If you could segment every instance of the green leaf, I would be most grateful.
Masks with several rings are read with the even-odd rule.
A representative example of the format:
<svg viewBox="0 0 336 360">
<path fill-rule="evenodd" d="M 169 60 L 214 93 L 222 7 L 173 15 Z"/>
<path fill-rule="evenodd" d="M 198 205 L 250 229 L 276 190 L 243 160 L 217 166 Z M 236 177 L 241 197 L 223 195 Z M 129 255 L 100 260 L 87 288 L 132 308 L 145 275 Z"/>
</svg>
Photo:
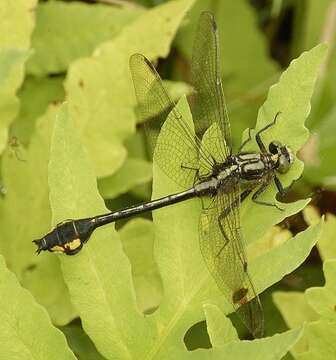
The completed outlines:
<svg viewBox="0 0 336 360">
<path fill-rule="evenodd" d="M 298 340 L 302 333 L 301 329 L 296 329 L 262 339 L 252 341 L 232 342 L 223 347 L 222 349 L 218 348 L 212 351 L 213 358 L 237 359 L 244 359 L 265 360 L 282 359 Z"/>
<path fill-rule="evenodd" d="M 309 140 L 300 153 L 302 159 L 306 164 L 305 178 L 312 182 L 319 184 L 328 189 L 336 189 L 336 184 L 335 169 L 334 165 L 335 161 L 336 143 L 334 135 L 336 130 L 335 122 L 336 112 L 336 106 L 331 106 L 330 109 L 317 125 L 314 129 L 312 134 Z"/>
<path fill-rule="evenodd" d="M 203 306 L 206 318 L 207 325 L 207 329 L 210 339 L 212 346 L 216 348 L 223 346 L 230 342 L 239 340 L 237 333 L 230 320 L 222 312 L 217 306 L 213 305 L 206 304 Z"/>
<path fill-rule="evenodd" d="M 116 197 L 119 195 L 127 192 L 136 186 L 144 184 L 150 181 L 152 177 L 152 165 L 150 162 L 139 159 L 133 158 L 127 158 L 119 171 L 113 175 L 109 177 L 100 179 L 98 185 L 99 191 L 103 198 L 107 199 L 111 199 Z"/>
<path fill-rule="evenodd" d="M 298 56 L 301 52 L 306 50 L 317 45 L 321 40 L 321 35 L 323 32 L 327 17 L 330 10 L 331 10 L 330 5 L 332 5 L 333 0 L 322 0 L 318 2 L 313 0 L 309 0 L 304 4 L 297 3 L 297 12 L 294 25 L 295 25 L 296 31 L 294 34 L 296 37 L 293 43 L 293 56 Z"/>
<path fill-rule="evenodd" d="M 78 314 L 71 303 L 69 292 L 64 281 L 60 266 L 59 260 L 54 256 L 47 254 L 39 260 L 37 264 L 25 270 L 22 276 L 22 285 L 30 291 L 38 303 L 44 307 L 48 312 L 53 324 L 59 326 L 63 326 L 67 324 L 78 316 Z"/>
<path fill-rule="evenodd" d="M 309 359 L 326 359 L 332 357 L 335 352 L 335 344 L 334 340 L 336 332 L 335 302 L 336 290 L 334 282 L 336 267 L 336 260 L 324 262 L 324 271 L 326 279 L 326 285 L 323 287 L 311 288 L 306 290 L 305 294 L 276 294 L 275 298 L 286 320 L 287 324 L 291 327 L 296 326 L 300 323 L 305 322 L 304 333 L 300 340 L 293 350 L 296 359 L 308 360 Z"/>
<path fill-rule="evenodd" d="M 296 154 L 308 138 L 308 130 L 303 126 L 310 109 L 310 100 L 313 91 L 315 80 L 326 50 L 324 45 L 320 45 L 308 52 L 303 53 L 299 58 L 293 61 L 289 67 L 281 76 L 279 83 L 271 87 L 266 101 L 260 109 L 256 126 L 251 132 L 252 140 L 257 132 L 271 122 L 278 111 L 281 111 L 276 124 L 260 135 L 266 147 L 273 139 L 285 144 Z M 242 206 L 241 218 L 243 233 L 246 243 L 249 244 L 265 235 L 270 227 L 280 222 L 289 216 L 303 209 L 309 200 L 302 200 L 291 204 L 277 203 L 285 211 L 280 211 L 274 207 L 261 206 L 250 201 L 246 201 Z M 284 186 L 288 186 L 301 175 L 303 168 L 303 163 L 295 157 L 294 163 L 288 173 L 283 175 L 279 174 L 278 177 Z M 277 202 L 275 196 L 278 191 L 272 182 L 267 190 L 261 197 L 262 201 Z M 253 140 L 247 144 L 244 150 L 260 150 Z M 308 236 L 307 251 L 314 239 Z M 249 214 L 254 214 L 253 218 Z"/>
<path fill-rule="evenodd" d="M 23 144 L 28 144 L 36 126 L 36 120 L 46 112 L 49 104 L 61 102 L 65 96 L 63 86 L 64 77 L 53 77 L 37 78 L 29 76 L 25 80 L 18 94 L 20 102 L 20 109 L 19 113 L 11 127 L 11 133 L 15 135 Z"/>
<path fill-rule="evenodd" d="M 336 288 L 334 280 L 336 273 L 336 259 L 324 262 L 323 268 L 325 277 L 326 279 L 326 283 L 324 287 L 320 287 L 307 289 L 306 293 L 306 297 L 309 304 L 314 310 L 324 318 L 336 321 L 335 305 L 336 293 Z"/>
<path fill-rule="evenodd" d="M 318 360 L 331 359 L 334 357 L 336 350 L 335 342 L 334 340 L 336 336 L 336 322 L 325 319 L 312 323 L 306 325 L 304 329 L 304 336 L 302 340 L 305 342 L 305 348 L 302 352 L 295 354 L 295 358 L 301 360 Z"/>
<path fill-rule="evenodd" d="M 336 218 L 333 214 L 327 213 L 323 225 L 322 233 L 319 240 L 317 244 L 318 249 L 323 261 L 327 260 L 336 259 L 336 246 L 334 236 L 336 229 Z M 317 223 L 320 219 L 320 215 L 316 209 L 310 206 L 303 211 L 305 221 L 309 224 Z"/>
<path fill-rule="evenodd" d="M 256 280 L 254 281 L 259 293 L 271 285 L 279 281 L 286 275 L 294 270 L 307 258 L 311 251 L 311 250 L 318 240 L 321 233 L 322 225 L 323 224 L 319 223 L 298 234 L 281 245 L 253 259 L 250 268 L 251 278 Z"/>
<path fill-rule="evenodd" d="M 6 194 L 0 202 L 0 252 L 5 256 L 7 264 L 18 277 L 24 286 L 31 291 L 39 303 L 47 309 L 54 323 L 58 325 L 64 325 L 74 318 L 76 314 L 69 298 L 69 294 L 60 271 L 59 261 L 49 253 L 44 258 L 36 256 L 32 241 L 50 230 L 51 217 L 49 203 L 49 192 L 47 178 L 47 169 L 49 158 L 49 145 L 53 122 L 57 108 L 53 105 L 44 116 L 39 120 L 36 132 L 31 139 L 31 143 L 27 151 L 21 147 L 14 149 L 9 148 L 4 155 L 2 161 L 2 179 Z M 34 214 L 33 218 L 28 214 Z M 52 280 L 52 288 L 49 287 Z"/>
<path fill-rule="evenodd" d="M 153 223 L 150 221 L 142 219 L 135 219 L 130 221 L 123 227 L 119 233 L 123 248 L 131 264 L 133 280 L 139 308 L 143 313 L 150 311 L 152 311 L 158 307 L 162 294 L 162 286 L 159 274 L 153 256 L 154 228 Z"/>
<path fill-rule="evenodd" d="M 0 292 L 2 295 L 0 299 L 1 312 L 0 313 L 0 324 L 1 358 L 6 359 L 77 359 L 69 349 L 64 336 L 61 331 L 53 327 L 46 311 L 39 305 L 34 300 L 30 293 L 26 290 L 21 288 L 15 276 L 6 267 L 4 259 L 0 255 Z"/>
<path fill-rule="evenodd" d="M 138 310 L 132 285 L 130 265 L 123 251 L 117 234 L 112 227 L 105 227 L 94 234 L 91 240 L 81 252 L 75 257 L 60 256 L 63 275 L 71 295 L 72 302 L 76 308 L 81 318 L 83 327 L 95 344 L 98 350 L 107 358 L 129 358 L 133 352 L 140 353 L 146 349 L 146 339 L 151 339 L 152 335 Z M 53 225 L 67 218 L 77 218 L 107 212 L 102 199 L 98 196 L 95 176 L 87 155 L 80 143 L 78 135 L 68 116 L 67 107 L 63 106 L 57 117 L 52 141 L 49 168 L 50 199 L 53 212 Z"/>
<path fill-rule="evenodd" d="M 18 100 L 15 95 L 23 80 L 24 64 L 29 54 L 28 50 L 30 41 L 30 36 L 34 23 L 33 9 L 36 4 L 36 0 L 21 0 L 15 1 L 7 0 L 3 0 L 1 6 L 0 37 L 0 154 L 4 150 L 8 137 L 8 127 L 17 114 L 19 107 Z"/>
<path fill-rule="evenodd" d="M 304 3 L 298 2 L 296 29 L 297 39 L 294 44 L 294 51 L 298 52 L 311 47 L 322 41 L 328 43 L 328 53 L 320 73 L 317 87 L 313 100 L 314 106 L 308 124 L 313 131 L 313 134 L 310 140 L 306 145 L 302 154 L 302 158 L 307 166 L 304 176 L 307 181 L 331 189 L 335 189 L 336 183 L 334 173 L 334 169 L 332 165 L 335 161 L 334 154 L 336 150 L 336 143 L 333 134 L 335 130 L 334 120 L 336 115 L 335 101 L 336 89 L 334 79 L 336 75 L 336 70 L 335 23 L 334 16 L 336 9 L 336 5 L 334 1 L 330 0 L 323 0 L 318 2 L 310 0 Z"/>
<path fill-rule="evenodd" d="M 14 119 L 19 109 L 19 103 L 15 94 L 23 79 L 23 65 L 29 55 L 27 51 L 20 50 L 13 48 L 8 49 L 0 49 L 0 153 L 2 152 L 7 144 L 8 136 L 8 128 L 10 124 Z"/>
<path fill-rule="evenodd" d="M 19 0 L 15 1 L 7 0 L 2 0 L 1 15 L 2 20 L 0 23 L 0 49 L 6 49 L 14 48 L 24 50 L 29 48 L 30 42 L 30 37 L 34 24 L 34 10 L 38 0 Z"/>
<path fill-rule="evenodd" d="M 281 112 L 277 123 L 261 136 L 266 144 L 275 139 L 289 146 L 295 154 L 301 148 L 308 138 L 308 131 L 304 123 L 310 111 L 310 100 L 312 96 L 315 83 L 320 67 L 325 57 L 327 49 L 325 43 L 317 46 L 309 51 L 305 52 L 298 58 L 292 61 L 289 67 L 281 76 L 278 84 L 271 87 L 266 101 L 259 111 L 256 127 L 254 131 L 259 130 L 268 124 L 273 120 L 277 112 Z M 289 183 L 291 179 L 297 179 L 301 174 L 304 166 L 300 160 L 296 159 L 294 165 L 289 173 L 279 178 Z"/>
<path fill-rule="evenodd" d="M 135 132 L 135 115 L 133 111 L 135 104 L 134 91 L 128 66 L 129 56 L 133 53 L 138 52 L 143 53 L 152 59 L 167 56 L 170 44 L 185 13 L 191 5 L 194 0 L 171 1 L 147 11 L 130 24 L 112 41 L 98 47 L 92 57 L 78 60 L 70 66 L 66 84 L 66 88 L 70 114 L 79 130 L 95 167 L 97 175 L 101 177 L 112 175 L 121 167 L 126 158 L 126 150 L 122 144 L 126 138 Z"/>
<path fill-rule="evenodd" d="M 303 325 L 306 322 L 310 322 L 319 319 L 319 317 L 315 311 L 310 307 L 306 300 L 305 294 L 300 292 L 276 292 L 272 294 L 275 303 L 279 309 L 286 323 L 290 329 L 296 328 Z"/>
<path fill-rule="evenodd" d="M 1 213 L 0 220 L 1 224 L 0 229 L 1 235 L 0 250 L 8 263 L 11 270 L 19 277 L 24 269 L 28 266 L 38 261 L 34 253 L 34 246 L 31 241 L 42 233 L 49 231 L 50 221 L 50 214 L 48 194 L 47 169 L 49 151 L 47 134 L 50 133 L 50 127 L 44 133 L 38 131 L 32 139 L 30 148 L 26 150 L 21 146 L 14 148 L 8 147 L 2 158 L 2 181 L 6 192 L 5 196 L 0 203 L 0 209 Z M 28 214 L 34 214 L 34 222 L 32 219 Z"/>
<path fill-rule="evenodd" d="M 27 69 L 28 73 L 41 76 L 51 73 L 64 73 L 72 62 L 81 57 L 90 56 L 96 47 L 105 41 L 109 41 L 118 35 L 122 28 L 136 19 L 143 11 L 139 8 L 134 7 L 132 8 L 123 6 L 117 7 L 101 4 L 92 5 L 78 2 L 69 3 L 57 1 L 40 3 L 36 10 L 36 26 L 32 38 L 32 46 L 34 50 L 34 54 L 27 65 Z"/>
</svg>

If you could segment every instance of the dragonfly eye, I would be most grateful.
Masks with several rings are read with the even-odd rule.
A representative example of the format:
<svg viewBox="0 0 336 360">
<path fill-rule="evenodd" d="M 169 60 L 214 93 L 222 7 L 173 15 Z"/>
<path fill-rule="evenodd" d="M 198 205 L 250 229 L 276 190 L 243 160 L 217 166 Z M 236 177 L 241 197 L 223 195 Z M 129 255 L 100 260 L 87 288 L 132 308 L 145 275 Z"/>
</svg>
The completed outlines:
<svg viewBox="0 0 336 360">
<path fill-rule="evenodd" d="M 277 141 L 272 141 L 269 145 L 269 152 L 274 155 L 280 153 L 281 144 Z"/>
<path fill-rule="evenodd" d="M 294 158 L 291 150 L 286 146 L 282 146 L 280 149 L 280 153 L 279 155 L 277 171 L 282 174 L 288 172 L 288 171 L 294 160 Z"/>
</svg>

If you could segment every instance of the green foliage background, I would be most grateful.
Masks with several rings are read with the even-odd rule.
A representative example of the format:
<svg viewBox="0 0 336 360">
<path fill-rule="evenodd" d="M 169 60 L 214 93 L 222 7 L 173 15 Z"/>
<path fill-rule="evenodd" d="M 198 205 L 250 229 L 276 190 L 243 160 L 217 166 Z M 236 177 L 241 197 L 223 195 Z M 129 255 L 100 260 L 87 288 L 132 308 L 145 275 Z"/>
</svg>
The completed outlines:
<svg viewBox="0 0 336 360">
<path fill-rule="evenodd" d="M 282 359 L 332 359 L 336 351 L 336 289 L 334 283 L 336 268 L 335 230 L 336 176 L 334 168 L 336 147 L 335 63 L 336 6 L 333 0 L 246 1 L 210 0 L 135 1 L 107 0 L 94 2 L 18 0 L 2 0 L 0 7 L 0 142 L 1 164 L 0 215 L 0 359 Z M 199 203 L 192 201 L 155 212 L 152 217 L 140 217 L 96 231 L 81 253 L 73 257 L 44 253 L 37 257 L 32 242 L 64 219 L 90 216 L 181 190 L 151 164 L 140 125 L 136 121 L 133 88 L 128 67 L 129 55 L 141 52 L 158 65 L 169 92 L 186 119 L 193 121 L 184 95 L 192 90 L 188 83 L 191 49 L 199 14 L 204 9 L 212 10 L 216 18 L 220 35 L 222 75 L 236 149 L 249 126 L 256 130 L 268 124 L 279 110 L 282 118 L 264 135 L 265 144 L 274 139 L 289 145 L 298 156 L 290 172 L 280 178 L 286 186 L 299 179 L 282 205 L 285 211 L 260 207 L 248 200 L 244 203 L 241 213 L 242 228 L 248 248 L 250 272 L 263 303 L 266 319 L 266 338 L 242 342 L 248 335 L 234 316 L 226 317 L 233 309 L 217 288 L 202 259 L 198 244 Z M 319 208 L 307 206 L 317 187 L 322 189 L 321 201 L 315 201 Z M 276 189 L 271 186 L 264 197 L 275 201 Z M 331 211 L 321 220 L 320 213 Z M 252 141 L 249 149 L 258 149 Z M 302 210 L 301 217 L 292 217 Z M 288 223 L 287 228 L 275 225 Z"/>
</svg>

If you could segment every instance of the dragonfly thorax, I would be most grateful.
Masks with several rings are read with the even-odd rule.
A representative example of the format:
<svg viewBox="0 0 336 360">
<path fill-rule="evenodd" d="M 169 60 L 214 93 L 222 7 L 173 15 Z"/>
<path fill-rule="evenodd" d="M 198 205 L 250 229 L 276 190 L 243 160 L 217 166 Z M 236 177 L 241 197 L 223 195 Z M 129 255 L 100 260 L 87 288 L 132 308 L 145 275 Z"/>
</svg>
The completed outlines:
<svg viewBox="0 0 336 360">
<path fill-rule="evenodd" d="M 257 181 L 261 179 L 270 171 L 274 168 L 275 164 L 273 161 L 272 156 L 268 154 L 254 153 L 241 153 L 233 157 L 237 166 L 237 175 L 241 179 L 247 181 Z"/>
</svg>

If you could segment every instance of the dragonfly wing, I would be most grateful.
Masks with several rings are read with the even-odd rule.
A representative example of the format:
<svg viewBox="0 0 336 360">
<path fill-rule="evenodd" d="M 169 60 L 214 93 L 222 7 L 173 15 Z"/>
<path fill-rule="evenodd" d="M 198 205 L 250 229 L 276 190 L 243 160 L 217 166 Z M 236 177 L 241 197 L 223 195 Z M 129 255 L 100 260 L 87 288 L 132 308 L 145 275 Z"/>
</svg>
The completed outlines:
<svg viewBox="0 0 336 360">
<path fill-rule="evenodd" d="M 239 209 L 240 203 L 239 187 L 237 185 L 237 190 L 229 193 L 225 193 L 221 190 L 215 197 L 212 206 L 202 212 L 200 220 L 200 245 L 202 254 L 209 270 L 216 282 L 219 288 L 231 303 L 239 316 L 254 337 L 261 337 L 263 333 L 263 313 L 260 301 L 256 293 L 252 282 L 248 272 L 244 243 L 240 231 Z"/>
<path fill-rule="evenodd" d="M 218 132 L 217 136 L 221 141 L 217 142 L 216 156 L 218 153 L 222 162 L 231 154 L 231 136 L 230 125 L 227 112 L 222 84 L 220 66 L 220 53 L 217 26 L 212 14 L 208 12 L 203 12 L 200 17 L 197 31 L 194 43 L 193 50 L 191 67 L 192 83 L 194 87 L 194 94 L 191 99 L 191 108 L 196 128 L 196 133 L 200 138 L 208 128 L 216 123 L 216 128 Z"/>
<path fill-rule="evenodd" d="M 133 54 L 130 59 L 130 67 L 138 105 L 136 110 L 139 122 L 143 123 L 146 135 L 150 145 L 154 160 L 165 174 L 178 184 L 184 187 L 192 185 L 199 165 L 199 158 L 205 151 L 204 147 L 201 147 L 201 142 L 195 134 L 194 130 L 183 117 L 176 107 L 174 102 L 170 98 L 157 71 L 148 59 L 140 54 Z M 211 171 L 213 164 L 207 154 L 204 154 L 209 173 Z M 164 131 L 166 136 L 161 136 L 159 142 L 157 142 L 158 137 L 161 127 Z M 181 173 L 181 165 L 184 170 Z M 166 120 L 169 114 L 169 121 Z"/>
</svg>

